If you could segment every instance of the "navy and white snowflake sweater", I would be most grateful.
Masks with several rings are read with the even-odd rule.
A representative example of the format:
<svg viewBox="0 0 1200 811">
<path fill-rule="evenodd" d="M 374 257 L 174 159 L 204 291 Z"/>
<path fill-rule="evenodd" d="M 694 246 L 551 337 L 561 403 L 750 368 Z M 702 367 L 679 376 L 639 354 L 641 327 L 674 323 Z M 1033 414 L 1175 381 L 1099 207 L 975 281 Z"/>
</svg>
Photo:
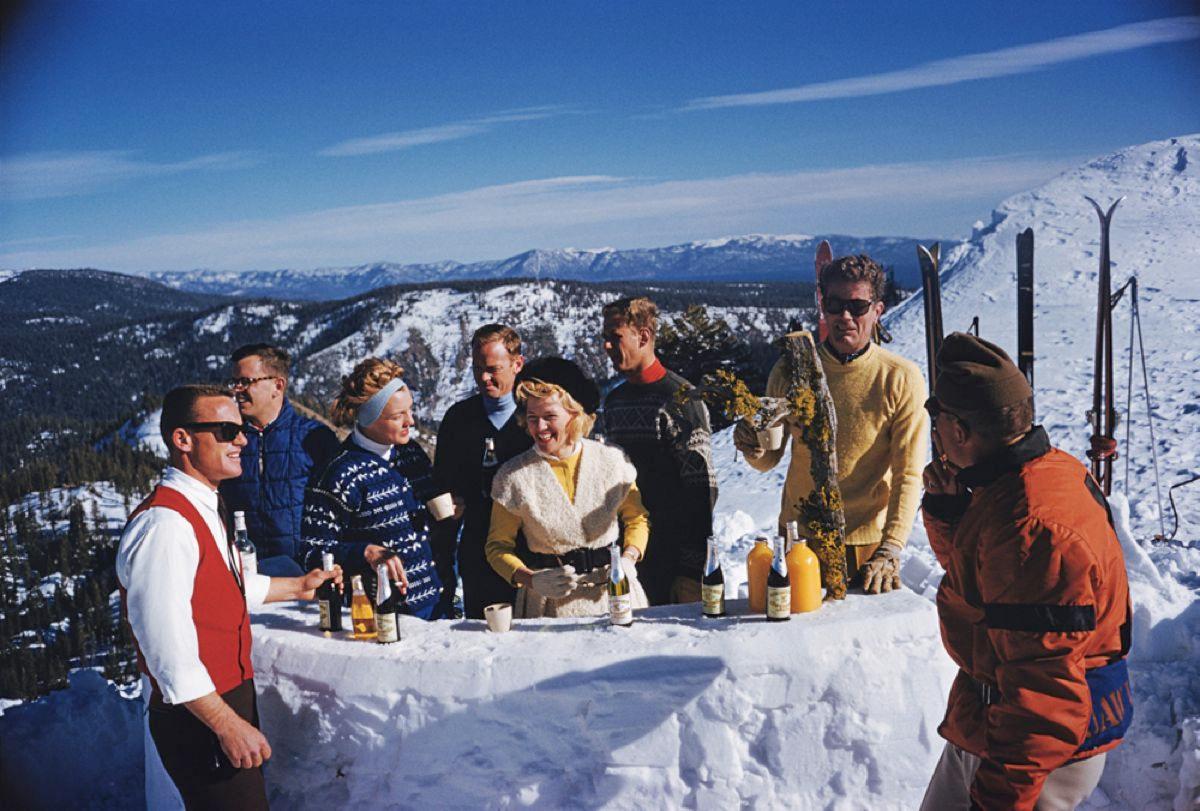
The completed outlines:
<svg viewBox="0 0 1200 811">
<path fill-rule="evenodd" d="M 393 447 L 387 459 L 357 444 L 351 435 L 322 474 L 306 491 L 302 524 L 302 550 L 307 569 L 320 565 L 320 553 L 333 551 L 335 562 L 342 566 L 347 578 L 361 573 L 371 595 L 374 591 L 374 577 L 364 558 L 365 548 L 373 544 L 390 548 L 400 557 L 410 585 L 402 612 L 426 619 L 437 619 L 447 616 L 441 578 L 435 565 L 429 537 L 429 517 L 419 489 L 429 478 L 432 466 L 424 452 L 415 442 Z"/>
</svg>

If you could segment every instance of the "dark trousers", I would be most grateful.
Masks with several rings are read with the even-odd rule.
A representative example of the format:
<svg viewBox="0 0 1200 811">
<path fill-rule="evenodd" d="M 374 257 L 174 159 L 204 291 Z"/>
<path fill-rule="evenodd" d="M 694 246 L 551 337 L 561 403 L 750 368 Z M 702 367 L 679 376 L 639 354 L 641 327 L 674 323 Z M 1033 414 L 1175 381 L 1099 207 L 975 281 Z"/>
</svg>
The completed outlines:
<svg viewBox="0 0 1200 811">
<path fill-rule="evenodd" d="M 242 769 L 234 767 L 225 755 L 215 734 L 184 706 L 169 705 L 154 697 L 149 706 L 149 728 L 164 767 L 179 790 L 187 809 L 242 809 L 251 810 L 268 809 L 263 773 L 261 768 Z M 255 726 L 259 726 L 254 683 L 251 679 L 221 695 L 226 703 L 242 718 Z"/>
<path fill-rule="evenodd" d="M 467 619 L 483 619 L 485 606 L 496 603 L 513 603 L 515 599 L 516 589 L 497 574 L 485 561 L 482 567 L 474 565 L 460 567 L 463 589 L 464 614 Z"/>
</svg>

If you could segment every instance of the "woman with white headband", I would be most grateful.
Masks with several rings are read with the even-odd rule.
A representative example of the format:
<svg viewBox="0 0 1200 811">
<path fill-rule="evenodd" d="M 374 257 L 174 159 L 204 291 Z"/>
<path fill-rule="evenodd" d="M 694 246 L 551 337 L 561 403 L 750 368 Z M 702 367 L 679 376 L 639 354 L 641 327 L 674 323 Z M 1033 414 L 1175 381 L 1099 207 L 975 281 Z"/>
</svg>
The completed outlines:
<svg viewBox="0 0 1200 811">
<path fill-rule="evenodd" d="M 404 597 L 402 612 L 427 619 L 449 617 L 452 592 L 443 588 L 443 579 L 435 562 L 429 532 L 432 522 L 424 505 L 429 496 L 432 465 L 420 444 L 410 441 L 413 424 L 413 395 L 402 380 L 403 368 L 390 361 L 370 357 L 356 365 L 334 401 L 331 416 L 336 424 L 353 429 L 340 451 L 306 491 L 302 527 L 302 549 L 308 563 L 320 564 L 320 553 L 331 552 L 348 576 L 372 574 L 376 564 L 385 564 Z M 374 576 L 362 578 L 373 594 Z"/>
</svg>

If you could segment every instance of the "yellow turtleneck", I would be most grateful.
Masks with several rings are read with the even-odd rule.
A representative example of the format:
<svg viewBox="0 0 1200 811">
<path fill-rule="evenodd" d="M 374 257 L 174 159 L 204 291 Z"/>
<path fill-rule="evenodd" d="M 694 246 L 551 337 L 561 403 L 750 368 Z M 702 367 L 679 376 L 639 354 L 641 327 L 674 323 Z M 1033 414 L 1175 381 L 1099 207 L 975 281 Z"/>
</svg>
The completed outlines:
<svg viewBox="0 0 1200 811">
<path fill-rule="evenodd" d="M 822 343 L 818 351 L 836 411 L 839 482 L 844 504 L 848 546 L 865 546 L 887 540 L 902 546 L 907 543 L 921 495 L 921 473 L 926 462 L 929 442 L 927 416 L 923 406 L 927 396 L 925 382 L 917 365 L 873 343 L 861 357 L 843 365 Z M 809 451 L 792 430 L 791 459 L 785 480 L 779 524 L 798 518 L 797 504 L 813 491 Z M 766 392 L 768 396 L 787 397 L 786 366 L 782 360 L 771 371 Z M 761 472 L 773 468 L 784 454 L 782 449 L 747 462 Z"/>
<path fill-rule="evenodd" d="M 515 553 L 517 536 L 521 528 L 521 518 L 498 503 L 493 502 L 489 531 L 485 547 L 485 555 L 490 565 L 511 584 L 514 574 L 526 566 Z M 637 487 L 634 483 L 617 511 L 623 528 L 623 549 L 633 547 L 637 549 L 640 558 L 644 556 L 649 536 L 649 523 L 648 516 Z M 575 494 L 582 448 L 570 457 L 563 459 L 542 455 L 540 459 L 548 465 L 571 502 L 575 503 Z"/>
</svg>

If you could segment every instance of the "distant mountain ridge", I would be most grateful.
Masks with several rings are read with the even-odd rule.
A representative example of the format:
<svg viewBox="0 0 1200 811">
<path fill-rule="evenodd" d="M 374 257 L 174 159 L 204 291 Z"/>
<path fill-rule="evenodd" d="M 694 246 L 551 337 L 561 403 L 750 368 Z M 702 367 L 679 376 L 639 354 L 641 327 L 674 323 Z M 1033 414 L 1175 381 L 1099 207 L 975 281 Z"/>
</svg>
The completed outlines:
<svg viewBox="0 0 1200 811">
<path fill-rule="evenodd" d="M 727 282 L 810 281 L 816 248 L 822 239 L 829 239 L 836 255 L 866 253 L 894 271 L 897 283 L 909 289 L 920 285 L 915 245 L 936 241 L 901 237 L 857 237 L 842 235 L 794 235 L 776 236 L 756 234 L 691 242 L 667 247 L 618 250 L 612 248 L 532 250 L 504 259 L 467 263 L 449 261 L 420 264 L 375 263 L 352 267 L 255 271 L 194 270 L 150 273 L 148 277 L 179 290 L 251 298 L 274 298 L 325 301 L 355 296 L 382 287 L 403 284 L 525 278 L 599 282 L 644 280 L 657 282 L 680 281 Z"/>
</svg>

